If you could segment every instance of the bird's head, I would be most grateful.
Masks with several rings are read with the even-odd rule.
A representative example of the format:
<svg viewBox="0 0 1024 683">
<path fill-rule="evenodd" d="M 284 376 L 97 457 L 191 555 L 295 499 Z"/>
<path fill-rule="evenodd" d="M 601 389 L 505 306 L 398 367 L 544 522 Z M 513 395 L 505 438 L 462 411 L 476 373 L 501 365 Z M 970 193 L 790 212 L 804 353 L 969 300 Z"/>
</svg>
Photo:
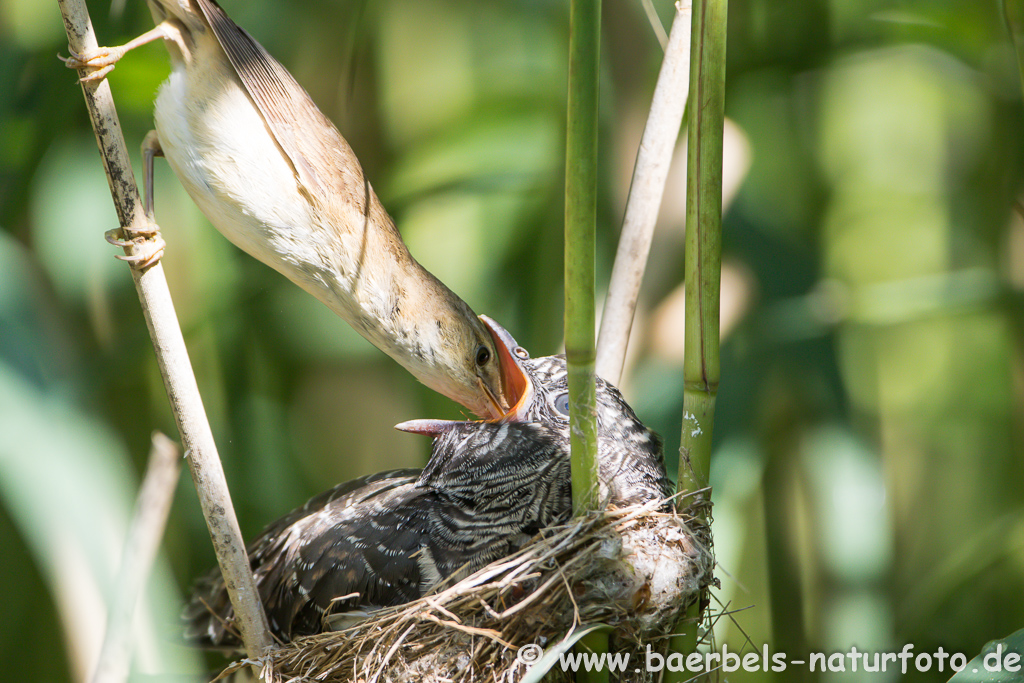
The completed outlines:
<svg viewBox="0 0 1024 683">
<path fill-rule="evenodd" d="M 658 436 L 643 425 L 615 387 L 598 377 L 596 381 L 599 471 L 603 498 L 617 505 L 645 502 L 667 496 L 670 488 L 663 464 L 662 443 Z M 505 423 L 539 423 L 558 435 L 567 454 L 569 446 L 569 401 L 566 360 L 563 355 L 531 358 L 525 349 L 518 345 L 510 333 L 487 316 L 479 316 L 492 336 L 501 374 L 501 385 L 509 402 L 500 416 L 478 423 L 481 429 L 494 428 Z M 396 426 L 399 430 L 438 437 L 464 421 L 428 420 L 411 420 Z"/>
<path fill-rule="evenodd" d="M 485 419 L 497 420 L 504 418 L 520 399 L 524 388 L 523 373 L 490 327 L 496 323 L 483 316 L 478 318 L 467 310 L 466 315 L 460 316 L 456 324 L 447 324 L 443 318 L 436 321 L 440 340 L 430 345 L 431 353 L 441 355 L 432 359 L 435 372 L 421 379 L 429 386 L 463 405 Z M 499 327 L 504 334 L 509 334 Z"/>
</svg>

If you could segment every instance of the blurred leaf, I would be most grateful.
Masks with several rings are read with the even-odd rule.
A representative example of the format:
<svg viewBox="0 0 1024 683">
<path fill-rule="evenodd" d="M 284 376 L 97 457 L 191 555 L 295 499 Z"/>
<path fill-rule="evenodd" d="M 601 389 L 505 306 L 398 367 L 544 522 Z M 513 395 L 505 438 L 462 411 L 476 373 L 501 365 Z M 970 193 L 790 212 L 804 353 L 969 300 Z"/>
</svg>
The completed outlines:
<svg viewBox="0 0 1024 683">
<path fill-rule="evenodd" d="M 119 227 L 102 166 L 99 160 L 94 138 L 90 134 L 62 140 L 49 150 L 41 165 L 32 198 L 31 210 L 35 224 L 34 234 L 40 260 L 57 289 L 64 296 L 80 304 L 93 288 L 104 292 L 114 281 L 130 287 L 131 281 L 124 274 L 125 264 L 113 258 L 118 251 L 104 240 L 104 232 Z"/>
<path fill-rule="evenodd" d="M 270 307 L 275 315 L 271 323 L 275 331 L 294 353 L 307 359 L 328 360 L 368 360 L 380 358 L 383 354 L 325 305 L 291 283 L 283 281 L 270 292 Z"/>
<path fill-rule="evenodd" d="M 561 128 L 559 121 L 551 113 L 505 108 L 475 111 L 473 117 L 453 125 L 443 133 L 418 146 L 403 156 L 389 180 L 390 194 L 401 196 L 434 191 L 451 186 L 481 191 L 523 188 L 547 179 L 557 167 Z"/>
<path fill-rule="evenodd" d="M 381 73 L 381 91 L 386 128 L 396 146 L 402 146 L 419 136 L 436 130 L 452 117 L 457 117 L 472 101 L 474 95 L 473 58 L 469 23 L 465 12 L 452 12 L 449 4 L 439 0 L 391 0 L 379 14 L 377 52 Z M 422 106 L 430 101 L 431 107 Z"/>
<path fill-rule="evenodd" d="M 808 470 L 815 509 L 811 514 L 817 522 L 822 559 L 829 570 L 846 582 L 863 585 L 879 579 L 889 571 L 892 558 L 892 542 L 884 482 L 878 456 L 859 442 L 846 430 L 834 425 L 819 429 L 807 436 L 803 454 L 804 466 Z"/>
<path fill-rule="evenodd" d="M 521 217 L 530 207 L 530 198 L 516 193 L 496 193 L 485 195 L 463 192 L 448 192 L 416 203 L 403 216 L 401 224 L 404 237 L 414 257 L 448 286 L 473 306 L 486 298 L 502 299 L 503 293 L 495 290 L 494 275 L 510 245 L 522 236 L 516 232 L 522 225 Z"/>
<path fill-rule="evenodd" d="M 410 194 L 413 198 L 400 215 L 400 229 L 414 257 L 472 305 L 486 299 L 501 259 L 524 236 L 525 217 L 539 210 L 547 195 L 536 190 L 553 185 L 559 157 L 559 122 L 545 112 L 528 114 L 514 110 L 477 111 L 471 119 L 422 144 L 402 158 L 389 183 L 399 202 Z"/>
<path fill-rule="evenodd" d="M 4 166 L 12 168 L 20 166 L 28 161 L 28 156 L 32 149 L 36 126 L 36 122 L 31 120 L 14 116 L 5 119 L 5 133 L 0 139 L 0 159 Z"/>
<path fill-rule="evenodd" d="M 950 683 L 1016 683 L 1024 680 L 1024 628 L 1001 640 L 987 643 L 980 654 L 970 661 L 965 668 L 949 679 Z M 1016 655 L 1012 662 L 1007 662 L 1007 656 L 1010 652 Z"/>
<path fill-rule="evenodd" d="M 62 40 L 66 41 L 58 6 L 56 2 L 39 2 L 35 0 L 1 0 L 0 5 L 0 36 L 15 42 L 24 49 L 33 49 L 47 47 Z"/>
<path fill-rule="evenodd" d="M 0 329 L 4 330 L 0 337 L 0 361 L 4 362 L 24 376 L 41 383 L 44 376 L 60 367 L 51 358 L 58 351 L 42 333 L 39 318 L 44 305 L 41 299 L 41 282 L 29 252 L 6 234 L 0 233 L 0 273 L 7 275 L 0 290 Z"/>
<path fill-rule="evenodd" d="M 74 409 L 58 397 L 45 395 L 19 378 L 5 364 L 0 364 L 0 463 L 0 496 L 44 573 L 55 596 L 74 663 L 87 669 L 97 653 L 103 629 L 105 595 L 118 588 L 113 582 L 135 487 L 123 464 L 129 461 L 122 445 L 104 426 Z M 160 671 L 171 665 L 197 671 L 194 654 L 184 648 L 168 648 L 163 625 L 172 623 L 180 599 L 164 563 L 159 563 L 150 582 L 159 612 L 140 615 L 136 624 L 137 642 L 155 657 L 151 663 Z"/>
</svg>

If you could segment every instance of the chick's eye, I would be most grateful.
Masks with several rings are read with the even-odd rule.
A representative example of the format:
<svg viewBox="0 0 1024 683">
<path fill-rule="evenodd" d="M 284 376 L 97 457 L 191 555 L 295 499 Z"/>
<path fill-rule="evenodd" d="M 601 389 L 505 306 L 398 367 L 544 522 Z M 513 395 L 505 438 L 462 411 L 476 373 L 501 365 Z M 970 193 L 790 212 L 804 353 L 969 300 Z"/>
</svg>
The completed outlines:
<svg viewBox="0 0 1024 683">
<path fill-rule="evenodd" d="M 491 353 L 486 346 L 482 345 L 478 347 L 476 354 L 476 363 L 478 366 L 482 366 L 488 363 L 491 358 Z"/>
<path fill-rule="evenodd" d="M 565 416 L 569 416 L 569 397 L 567 393 L 564 393 L 555 398 L 553 404 L 556 411 Z"/>
</svg>

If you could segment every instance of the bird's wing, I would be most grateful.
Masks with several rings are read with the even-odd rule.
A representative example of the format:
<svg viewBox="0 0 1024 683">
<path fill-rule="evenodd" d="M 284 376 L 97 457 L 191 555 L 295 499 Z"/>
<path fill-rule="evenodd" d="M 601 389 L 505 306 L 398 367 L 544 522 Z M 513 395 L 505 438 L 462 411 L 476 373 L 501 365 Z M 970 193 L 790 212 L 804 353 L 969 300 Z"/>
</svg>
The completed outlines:
<svg viewBox="0 0 1024 683">
<path fill-rule="evenodd" d="M 325 613 L 366 606 L 377 607 L 406 602 L 420 596 L 419 566 L 416 557 L 433 511 L 432 492 L 415 488 L 411 477 L 394 486 L 384 487 L 354 503 L 339 498 L 320 511 L 297 521 L 273 537 L 254 560 L 254 571 L 274 630 L 290 638 L 296 635 L 320 632 Z M 335 599 L 352 596 L 336 604 Z"/>
<path fill-rule="evenodd" d="M 360 527 L 364 516 L 360 511 L 402 496 L 400 491 L 412 489 L 420 471 L 407 469 L 384 472 L 343 483 L 315 497 L 301 507 L 268 526 L 248 547 L 250 563 L 273 630 L 277 635 L 292 633 L 292 623 L 300 613 L 304 614 L 314 596 L 302 594 L 296 587 L 308 585 L 311 568 L 321 578 L 333 551 L 329 546 L 331 540 L 339 540 L 338 552 L 345 551 L 347 538 L 346 525 Z M 234 615 L 220 571 L 215 569 L 196 582 L 191 600 L 183 612 L 186 638 L 199 644 L 233 648 L 240 642 L 230 628 Z M 324 591 L 321 587 L 314 598 L 324 601 Z M 322 555 L 320 563 L 310 559 L 317 551 Z M 329 596 L 344 595 L 360 588 L 354 588 Z"/>
<path fill-rule="evenodd" d="M 378 226 L 386 226 L 394 236 L 399 235 L 391 220 L 383 210 L 365 179 L 355 154 L 333 124 L 316 106 L 307 93 L 284 67 L 278 62 L 249 34 L 230 19 L 214 0 L 196 1 L 248 93 L 261 113 L 268 127 L 293 166 L 300 183 L 313 198 L 325 202 L 341 200 L 352 204 L 362 213 L 379 212 L 374 218 Z"/>
<path fill-rule="evenodd" d="M 429 470 L 384 473 L 340 485 L 268 527 L 250 547 L 250 561 L 273 633 L 286 639 L 320 631 L 325 615 L 356 608 L 396 605 L 415 599 L 442 580 L 475 570 L 519 547 L 541 528 L 564 520 L 571 513 L 568 448 L 559 434 L 539 424 L 465 423 L 435 440 Z M 224 630 L 233 617 L 222 582 L 217 575 L 198 590 L 190 609 L 192 637 L 219 646 L 233 646 L 237 639 Z"/>
<path fill-rule="evenodd" d="M 339 498 L 285 527 L 277 526 L 269 535 L 274 542 L 259 554 L 256 572 L 267 607 L 287 635 L 318 632 L 325 614 L 359 607 L 396 605 L 416 599 L 437 583 L 461 572 L 472 571 L 520 546 L 540 528 L 564 519 L 570 512 L 569 460 L 566 446 L 558 434 L 538 424 L 499 424 L 466 422 L 434 441 L 430 464 L 414 484 L 407 478 L 397 485 L 368 491 L 367 485 Z M 355 592 L 359 596 L 334 606 L 332 601 Z"/>
</svg>

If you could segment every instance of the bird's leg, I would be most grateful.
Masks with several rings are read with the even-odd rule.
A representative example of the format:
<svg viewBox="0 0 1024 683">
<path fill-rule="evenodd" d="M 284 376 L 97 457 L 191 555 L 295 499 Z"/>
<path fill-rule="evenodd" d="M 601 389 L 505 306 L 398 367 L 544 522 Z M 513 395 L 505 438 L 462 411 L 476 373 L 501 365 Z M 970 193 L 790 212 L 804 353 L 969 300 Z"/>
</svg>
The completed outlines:
<svg viewBox="0 0 1024 683">
<path fill-rule="evenodd" d="M 98 80 L 104 77 L 113 70 L 117 62 L 130 50 L 158 39 L 167 37 L 165 22 L 121 46 L 113 47 L 98 47 L 80 54 L 69 49 L 70 56 L 66 58 L 58 55 L 68 68 L 76 69 L 91 69 L 94 70 L 79 79 L 83 82 Z"/>
<path fill-rule="evenodd" d="M 143 206 L 146 217 L 152 222 L 154 218 L 154 158 L 158 156 L 164 156 L 157 131 L 151 129 L 144 138 L 141 148 L 143 159 Z"/>
<path fill-rule="evenodd" d="M 118 255 L 117 258 L 127 261 L 134 267 L 144 269 L 156 263 L 162 255 L 167 245 L 159 233 L 159 229 L 154 220 L 154 192 L 153 188 L 154 172 L 154 157 L 163 155 L 158 135 L 153 129 L 145 137 L 142 145 L 143 167 L 143 208 L 147 223 L 144 227 L 131 230 L 127 228 L 120 228 L 108 231 L 105 235 L 106 241 L 118 247 L 133 246 L 132 255 Z"/>
</svg>

